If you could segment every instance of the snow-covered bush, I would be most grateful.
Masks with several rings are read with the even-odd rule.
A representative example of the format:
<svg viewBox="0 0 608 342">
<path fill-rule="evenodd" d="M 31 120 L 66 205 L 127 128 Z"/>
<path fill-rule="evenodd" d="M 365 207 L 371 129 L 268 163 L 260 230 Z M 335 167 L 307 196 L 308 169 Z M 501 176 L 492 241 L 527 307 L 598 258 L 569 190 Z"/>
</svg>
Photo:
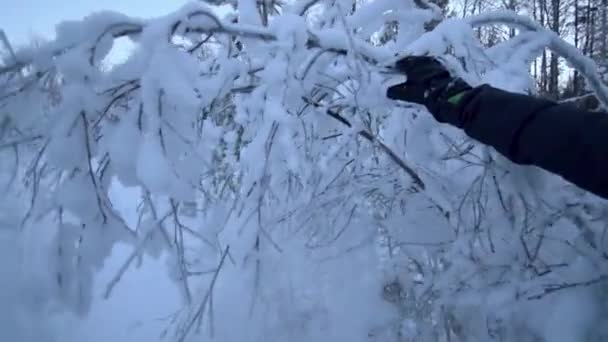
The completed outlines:
<svg viewBox="0 0 608 342">
<path fill-rule="evenodd" d="M 557 37 L 526 19 L 505 11 L 462 20 L 442 20 L 440 8 L 423 0 L 390 1 L 314 0 L 287 2 L 239 0 L 220 10 L 195 2 L 163 17 L 145 20 L 108 12 L 95 13 L 79 21 L 60 23 L 55 41 L 7 55 L 0 69 L 0 145 L 3 168 L 7 160 L 11 198 L 26 207 L 17 223 L 8 227 L 35 234 L 42 219 L 54 236 L 46 250 L 50 263 L 45 299 L 84 315 L 89 309 L 93 276 L 118 242 L 131 244 L 133 252 L 106 288 L 106 297 L 120 284 L 120 278 L 142 258 L 169 254 L 168 274 L 181 289 L 184 305 L 168 328 L 165 338 L 183 342 L 200 333 L 219 341 L 472 341 L 601 340 L 605 335 L 608 248 L 606 203 L 534 168 L 515 166 L 456 130 L 436 123 L 422 107 L 386 100 L 385 89 L 403 78 L 390 67 L 398 58 L 412 53 L 440 56 L 453 71 L 474 85 L 486 83 L 516 92 L 535 92 L 527 70 L 530 62 L 542 49 L 551 48 L 580 70 L 605 106 L 608 96 L 593 63 Z M 516 26 L 520 34 L 489 49 L 478 43 L 472 27 L 496 24 Z M 116 39 L 129 38 L 135 47 L 123 63 L 112 65 L 107 59 Z M 115 204 L 126 187 L 136 194 L 132 212 Z"/>
</svg>

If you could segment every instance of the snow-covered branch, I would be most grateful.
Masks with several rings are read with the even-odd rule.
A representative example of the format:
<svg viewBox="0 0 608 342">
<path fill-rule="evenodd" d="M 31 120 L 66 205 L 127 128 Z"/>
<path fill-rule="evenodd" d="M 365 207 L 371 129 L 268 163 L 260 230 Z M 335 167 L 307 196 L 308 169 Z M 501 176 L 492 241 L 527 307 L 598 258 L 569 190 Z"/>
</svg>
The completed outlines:
<svg viewBox="0 0 608 342">
<path fill-rule="evenodd" d="M 474 85 L 485 80 L 523 92 L 531 84 L 527 66 L 532 55 L 548 46 L 582 72 L 605 105 L 608 97 L 593 64 L 572 47 L 528 19 L 509 12 L 490 13 L 465 20 L 450 19 L 439 22 L 441 11 L 431 0 L 407 0 L 397 5 L 391 0 L 357 1 L 304 0 L 285 5 L 267 1 L 239 0 L 231 3 L 234 12 L 224 16 L 199 2 L 187 5 L 167 16 L 144 20 L 105 11 L 58 25 L 57 38 L 40 46 L 17 49 L 0 69 L 0 159 L 11 155 L 11 171 L 0 167 L 0 182 L 9 179 L 17 202 L 24 203 L 20 218 L 24 230 L 41 220 L 53 228 L 48 284 L 56 298 L 77 313 L 86 313 L 90 301 L 92 277 L 118 242 L 126 242 L 132 249 L 104 289 L 106 298 L 117 288 L 128 270 L 142 257 L 167 257 L 168 275 L 182 295 L 185 307 L 174 324 L 176 339 L 186 341 L 201 328 L 218 340 L 252 340 L 278 336 L 277 340 L 360 340 L 397 341 L 404 336 L 416 341 L 437 340 L 460 334 L 463 340 L 489 340 L 486 324 L 500 325 L 503 341 L 520 333 L 512 313 L 525 317 L 538 313 L 528 308 L 526 296 L 543 293 L 541 301 L 557 300 L 570 288 L 588 292 L 605 283 L 603 260 L 606 206 L 549 176 L 513 166 L 459 132 L 437 124 L 422 107 L 386 100 L 386 88 L 404 77 L 390 68 L 395 59 L 411 53 L 440 56 L 455 72 Z M 472 28 L 503 23 L 526 32 L 487 49 Z M 116 40 L 125 36 L 135 44 L 123 62 L 107 61 Z"/>
<path fill-rule="evenodd" d="M 533 31 L 540 35 L 546 36 L 548 40 L 548 48 L 562 57 L 575 69 L 579 71 L 585 78 L 589 84 L 590 89 L 594 92 L 604 107 L 608 109 L 608 86 L 605 85 L 599 72 L 596 64 L 591 58 L 586 56 L 579 50 L 571 44 L 567 42 L 554 32 L 543 27 L 529 18 L 515 13 L 511 11 L 497 11 L 478 15 L 468 18 L 468 22 L 474 27 L 501 24 L 527 31 Z"/>
<path fill-rule="evenodd" d="M 59 27 L 57 39 L 43 46 L 36 51 L 28 50 L 19 51 L 14 57 L 14 61 L 0 68 L 0 74 L 17 71 L 32 64 L 35 60 L 39 62 L 40 54 L 49 59 L 67 52 L 73 49 L 88 45 L 90 50 L 90 63 L 103 58 L 109 49 L 102 52 L 97 51 L 103 39 L 109 37 L 113 39 L 128 37 L 137 40 L 142 36 L 146 36 L 148 31 L 155 32 L 159 29 L 155 21 L 148 23 L 111 12 L 102 12 L 86 18 L 80 22 L 71 22 Z M 278 40 L 276 31 L 269 28 L 233 22 L 220 19 L 212 9 L 200 3 L 191 3 L 167 18 L 167 22 L 162 23 L 165 28 L 166 38 L 169 42 L 176 35 L 188 35 L 194 33 L 200 34 L 204 33 L 211 34 L 217 33 L 244 38 L 251 38 L 274 41 Z M 307 31 L 306 46 L 310 48 L 319 48 L 339 54 L 345 55 L 349 53 L 349 48 L 346 44 L 347 37 L 345 33 L 337 31 L 311 30 Z M 373 62 L 386 56 L 371 45 L 361 40 L 357 40 L 356 45 L 358 54 Z M 74 32 L 86 32 L 87 34 L 74 35 Z"/>
</svg>

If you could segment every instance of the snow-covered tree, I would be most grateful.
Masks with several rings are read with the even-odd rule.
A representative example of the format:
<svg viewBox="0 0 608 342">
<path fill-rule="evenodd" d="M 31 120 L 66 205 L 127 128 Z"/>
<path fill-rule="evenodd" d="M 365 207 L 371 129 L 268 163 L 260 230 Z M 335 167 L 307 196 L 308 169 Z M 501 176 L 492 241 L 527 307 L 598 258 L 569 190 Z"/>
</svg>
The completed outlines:
<svg viewBox="0 0 608 342">
<path fill-rule="evenodd" d="M 49 287 L 39 293 L 43 300 L 84 315 L 89 310 L 93 277 L 118 242 L 130 244 L 133 252 L 106 288 L 107 297 L 140 258 L 169 255 L 168 274 L 180 288 L 184 304 L 167 328 L 165 338 L 182 342 L 202 333 L 217 341 L 375 341 L 564 341 L 605 339 L 608 244 L 606 203 L 542 171 L 514 165 L 454 129 L 438 124 L 418 105 L 388 101 L 384 90 L 403 78 L 391 66 L 402 56 L 427 54 L 441 57 L 451 70 L 475 86 L 484 82 L 510 91 L 535 93 L 528 66 L 547 47 L 567 60 L 585 77 L 603 105 L 608 105 L 608 93 L 592 61 L 550 31 L 512 12 L 497 12 L 444 21 L 441 7 L 424 0 L 393 1 L 309 0 L 288 2 L 240 0 L 227 3 L 191 3 L 161 18 L 140 19 L 105 11 L 58 25 L 56 39 L 36 47 L 23 48 L 6 55 L 0 67 L 0 148 L 3 174 L 9 174 L 6 203 L 18 203 L 20 210 L 12 210 L 8 230 L 54 236 L 46 242 Z M 477 39 L 474 28 L 495 24 L 514 27 L 518 35 L 488 48 Z M 115 66 L 106 60 L 116 39 L 130 39 L 135 47 L 125 61 Z M 125 188 L 136 194 L 132 211 L 115 204 Z"/>
</svg>

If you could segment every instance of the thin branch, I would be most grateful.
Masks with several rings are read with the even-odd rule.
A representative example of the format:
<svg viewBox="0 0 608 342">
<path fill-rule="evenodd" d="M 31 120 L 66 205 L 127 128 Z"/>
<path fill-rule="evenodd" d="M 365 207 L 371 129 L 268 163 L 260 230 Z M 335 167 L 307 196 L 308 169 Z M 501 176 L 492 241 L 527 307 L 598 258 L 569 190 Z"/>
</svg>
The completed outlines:
<svg viewBox="0 0 608 342">
<path fill-rule="evenodd" d="M 308 248 L 316 248 L 327 247 L 329 246 L 339 239 L 342 235 L 348 228 L 350 224 L 358 206 L 355 204 L 352 208 L 346 221 L 342 226 L 338 232 L 331 238 L 326 241 L 312 245 L 307 245 Z"/>
<path fill-rule="evenodd" d="M 558 291 L 566 289 L 570 289 L 580 287 L 585 287 L 590 286 L 601 283 L 608 280 L 608 275 L 603 275 L 587 281 L 570 283 L 554 284 L 544 286 L 543 292 L 535 295 L 528 296 L 527 299 L 530 300 L 537 300 L 541 299 L 547 295 L 551 294 Z"/>
<path fill-rule="evenodd" d="M 27 143 L 38 140 L 43 138 L 43 136 L 41 135 L 36 135 L 34 136 L 26 137 L 7 142 L 0 144 L 0 150 L 7 148 L 15 147 L 18 145 Z"/>
<path fill-rule="evenodd" d="M 217 268 L 210 283 L 207 291 L 195 314 L 193 316 L 180 337 L 179 336 L 178 342 L 183 342 L 188 336 L 194 325 L 197 320 L 201 319 L 205 308 L 211 297 L 213 292 L 216 281 L 220 272 L 223 267 L 226 257 L 229 254 L 229 244 L 224 250 Z"/>
<path fill-rule="evenodd" d="M 206 38 L 200 41 L 196 44 L 190 48 L 188 50 L 189 53 L 192 53 L 197 50 L 207 42 L 213 37 L 213 33 L 209 33 Z"/>
<path fill-rule="evenodd" d="M 119 101 L 126 98 L 133 92 L 141 88 L 141 85 L 139 84 L 139 80 L 135 80 L 125 83 L 128 84 L 132 84 L 133 86 L 123 92 L 119 95 L 113 97 L 98 117 L 97 117 L 92 126 L 95 128 L 99 125 L 102 119 L 106 117 L 112 107 Z M 124 84 L 114 88 L 118 91 Z M 109 92 L 112 92 L 112 89 L 110 89 Z"/>
<path fill-rule="evenodd" d="M 102 220 L 103 224 L 107 224 L 107 216 L 104 209 L 103 204 L 102 198 L 100 194 L 100 190 L 95 173 L 92 162 L 93 157 L 89 134 L 89 128 L 87 119 L 84 111 L 80 113 L 81 119 L 82 117 L 85 139 L 85 143 L 88 167 L 88 171 L 92 185 L 93 185 L 99 209 L 102 216 Z"/>
<path fill-rule="evenodd" d="M 300 1 L 296 4 L 297 8 L 294 9 L 294 13 L 295 12 L 299 14 L 297 15 L 304 16 L 308 10 L 320 1 L 321 0 L 303 0 L 305 1 Z"/>
<path fill-rule="evenodd" d="M 170 201 L 170 205 L 172 209 L 172 213 L 176 232 L 174 238 L 175 238 L 176 252 L 178 260 L 179 267 L 186 296 L 187 303 L 191 303 L 191 293 L 186 269 L 185 252 L 183 234 L 183 229 L 184 225 L 180 221 L 177 213 L 178 209 L 178 205 L 171 197 Z"/>
<path fill-rule="evenodd" d="M 96 40 L 91 49 L 91 53 L 89 59 L 89 63 L 92 67 L 94 64 L 96 55 L 97 47 L 103 38 L 104 37 L 113 30 L 119 28 L 122 26 L 128 27 L 127 28 L 114 34 L 112 35 L 114 39 L 118 35 L 119 37 L 125 34 L 125 32 L 131 32 L 140 30 L 141 28 L 139 24 L 131 23 L 117 23 L 112 25 L 111 25 L 104 30 L 101 34 L 99 34 Z"/>
<path fill-rule="evenodd" d="M 201 8 L 186 15 L 187 21 L 193 21 L 193 18 L 203 16 L 209 18 L 214 24 L 205 23 L 204 25 L 198 25 L 194 22 L 183 22 L 183 20 L 179 20 L 170 25 L 170 31 L 171 35 L 175 34 L 179 26 L 183 24 L 187 25 L 185 32 L 189 32 L 205 34 L 221 33 L 235 36 L 259 39 L 269 41 L 276 41 L 277 37 L 272 29 L 264 27 L 260 27 L 238 23 L 237 24 L 221 20 L 208 8 Z M 349 51 L 340 44 L 335 47 L 333 41 L 322 41 L 320 37 L 308 31 L 307 47 L 312 48 L 316 47 L 331 51 L 341 55 L 347 55 Z M 123 24 L 133 26 L 113 33 L 114 38 L 137 35 L 143 32 L 148 26 L 137 22 Z M 355 46 L 358 51 L 353 51 L 359 54 L 367 61 L 375 64 L 378 58 L 372 53 L 373 46 L 365 42 L 358 42 Z M 49 51 L 49 57 L 54 57 L 62 54 L 69 50 L 76 48 L 78 45 L 71 43 L 67 46 L 56 44 L 56 42 L 51 42 L 45 48 Z M 34 59 L 33 55 L 12 64 L 0 68 L 0 74 L 17 71 L 32 63 Z"/>
<path fill-rule="evenodd" d="M 136 257 L 140 255 L 146 244 L 156 230 L 150 229 L 142 240 L 138 244 L 127 259 L 121 266 L 118 271 L 115 275 L 108 283 L 104 292 L 104 299 L 109 299 L 114 288 L 118 283 Z"/>
<path fill-rule="evenodd" d="M 386 145 L 370 132 L 366 130 L 359 130 L 357 133 L 367 140 L 378 145 L 389 157 L 392 160 L 408 174 L 412 179 L 414 183 L 420 190 L 424 190 L 425 186 L 424 182 L 418 174 L 409 166 L 394 152 Z M 326 110 L 326 114 L 350 128 L 352 128 L 352 124 L 348 120 L 332 110 Z M 323 107 L 323 105 L 303 96 L 303 100 L 317 108 Z"/>
<path fill-rule="evenodd" d="M 13 171 L 10 178 L 6 184 L 3 193 L 7 194 L 11 188 L 18 176 L 19 170 L 20 159 L 19 156 L 19 150 L 16 144 L 13 146 L 14 162 L 14 166 Z"/>
<path fill-rule="evenodd" d="M 144 198 L 148 203 L 149 208 L 150 206 L 150 211 L 152 215 L 152 218 L 157 222 L 159 230 L 161 231 L 163 238 L 168 249 L 171 250 L 172 246 L 170 238 L 168 233 L 165 228 L 162 220 L 159 220 L 158 212 L 152 200 L 150 192 L 146 189 Z"/>
<path fill-rule="evenodd" d="M 592 97 L 594 97 L 597 95 L 594 93 L 589 93 L 578 96 L 576 96 L 560 100 L 559 102 L 562 103 L 575 103 L 580 101 L 585 100 Z"/>
<path fill-rule="evenodd" d="M 26 177 L 30 173 L 32 177 L 32 193 L 30 201 L 30 205 L 22 221 L 21 222 L 20 227 L 23 228 L 26 223 L 29 219 L 33 213 L 38 193 L 40 178 L 38 169 L 38 165 L 44 153 L 50 142 L 48 138 L 46 142 L 38 152 L 31 165 L 29 169 L 26 173 Z"/>
<path fill-rule="evenodd" d="M 454 240 L 448 240 L 450 241 L 434 242 L 417 242 L 403 241 L 395 242 L 394 247 L 409 246 L 414 246 L 435 247 L 440 247 L 449 245 L 455 242 Z"/>
<path fill-rule="evenodd" d="M 563 40 L 558 34 L 543 27 L 529 18 L 524 16 L 519 15 L 511 11 L 499 11 L 482 14 L 472 17 L 468 19 L 469 24 L 474 27 L 489 25 L 502 24 L 516 28 L 522 28 L 529 31 L 534 31 L 547 36 L 549 40 L 548 48 L 566 60 L 577 70 L 583 75 L 596 95 L 604 107 L 608 109 L 608 87 L 603 84 L 602 78 L 598 72 L 595 62 L 589 57 L 582 54 L 581 51 L 571 44 Z"/>
<path fill-rule="evenodd" d="M 12 46 L 5 33 L 4 30 L 0 29 L 0 41 L 2 41 L 5 46 L 13 59 L 16 63 L 17 59 L 15 53 Z"/>
</svg>

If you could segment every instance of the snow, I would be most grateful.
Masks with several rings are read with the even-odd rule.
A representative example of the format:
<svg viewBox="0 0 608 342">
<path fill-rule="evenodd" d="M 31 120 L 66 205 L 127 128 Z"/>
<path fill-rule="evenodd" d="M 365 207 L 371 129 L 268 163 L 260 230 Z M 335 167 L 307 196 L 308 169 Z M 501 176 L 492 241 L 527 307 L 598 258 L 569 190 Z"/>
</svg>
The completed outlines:
<svg viewBox="0 0 608 342">
<path fill-rule="evenodd" d="M 608 87 L 603 83 L 596 64 L 592 59 L 586 56 L 580 51 L 572 45 L 563 40 L 553 32 L 540 26 L 529 18 L 512 13 L 508 11 L 497 11 L 478 15 L 467 20 L 473 26 L 479 26 L 499 23 L 504 24 L 529 31 L 533 31 L 545 39 L 549 40 L 548 48 L 562 57 L 573 67 L 580 71 L 582 76 L 587 80 L 588 84 L 593 90 L 604 107 L 608 107 Z"/>
<path fill-rule="evenodd" d="M 9 118 L 10 134 L 30 133 L 43 135 L 38 143 L 18 145 L 17 177 L 10 194 L 0 199 L 0 225 L 2 262 L 39 248 L 46 265 L 25 276 L 12 262 L 0 264 L 0 280 L 15 278 L 1 295 L 0 332 L 8 318 L 10 338 L 43 338 L 46 329 L 26 331 L 22 316 L 42 320 L 49 312 L 34 310 L 50 303 L 75 321 L 88 320 L 81 328 L 88 340 L 120 339 L 122 332 L 96 328 L 104 318 L 114 328 L 129 328 L 134 317 L 143 317 L 129 338 L 152 341 L 165 328 L 169 339 L 335 341 L 398 341 L 400 335 L 419 341 L 446 340 L 446 326 L 462 340 L 487 341 L 496 333 L 504 340 L 543 338 L 547 341 L 584 340 L 587 333 L 602 338 L 599 328 L 608 316 L 600 304 L 605 283 L 573 286 L 607 273 L 604 257 L 605 203 L 570 187 L 561 180 L 535 168 L 516 166 L 453 128 L 437 123 L 423 107 L 389 101 L 384 95 L 387 86 L 405 77 L 385 68 L 404 55 L 430 54 L 441 57 L 451 71 L 474 85 L 485 83 L 516 92 L 533 91 L 527 65 L 546 46 L 561 54 L 583 73 L 603 101 L 606 93 L 593 64 L 577 51 L 531 21 L 508 12 L 490 13 L 466 20 L 447 19 L 425 34 L 425 24 L 438 17 L 437 7 L 417 8 L 411 0 L 397 6 L 391 0 L 361 2 L 353 13 L 351 1 L 318 1 L 318 11 L 298 15 L 312 4 L 304 1 L 273 15 L 264 27 L 255 1 L 241 0 L 232 3 L 234 14 L 223 17 L 206 5 L 193 2 L 165 16 L 141 20 L 106 11 L 58 25 L 56 40 L 17 51 L 18 61 L 33 69 L 57 72 L 47 79 L 60 98 L 51 104 L 43 81 L 25 72 L 0 86 L 0 116 Z M 486 49 L 478 40 L 472 28 L 497 23 L 523 28 L 514 39 Z M 100 63 L 112 49 L 115 34 L 129 36 L 135 46 L 124 62 L 109 69 Z M 377 45 L 385 23 L 398 20 L 400 29 L 393 41 Z M 420 190 L 394 158 L 420 174 L 427 186 Z M 214 36 L 195 53 L 185 49 L 210 33 Z M 124 305 L 125 323 L 109 313 L 111 305 Z M 10 179 L 12 168 L 0 168 L 1 180 Z M 32 300 L 23 305 L 14 300 L 23 292 Z M 545 293 L 556 284 L 569 284 L 573 287 Z M 2 94 L 22 87 L 24 92 L 4 98 Z M 162 314 L 173 315 L 160 323 L 149 323 Z M 0 147 L 5 138 L 0 126 Z"/>
<path fill-rule="evenodd" d="M 53 326 L 57 323 L 47 318 L 45 313 L 48 306 L 47 290 L 45 286 L 48 280 L 42 277 L 38 265 L 28 262 L 32 259 L 37 259 L 34 253 L 28 253 L 30 260 L 22 257 L 25 253 L 24 247 L 17 231 L 7 227 L 0 227 L 0 285 L 2 289 L 0 296 L 0 302 L 3 306 L 0 310 L 0 329 L 2 338 L 8 341 L 29 341 L 52 342 L 51 336 L 55 333 Z"/>
<path fill-rule="evenodd" d="M 379 30 L 384 23 L 384 17 L 378 15 L 379 13 L 386 14 L 390 11 L 395 11 L 392 0 L 381 0 L 379 1 L 372 1 L 362 4 L 360 9 L 347 18 L 347 23 L 352 27 L 360 28 L 359 34 L 363 37 L 369 37 L 375 32 Z M 407 1 L 401 6 L 404 12 L 413 8 L 411 1 Z M 401 11 L 401 7 L 400 9 L 397 11 Z"/>
<path fill-rule="evenodd" d="M 240 23 L 254 25 L 259 25 L 263 22 L 256 7 L 256 2 L 253 0 L 238 0 L 237 4 L 238 14 L 238 22 Z"/>
<path fill-rule="evenodd" d="M 309 37 L 307 32 L 305 19 L 300 16 L 293 14 L 285 14 L 275 19 L 271 22 L 270 27 L 273 30 L 277 40 L 286 51 L 287 52 L 295 51 L 299 52 L 305 45 Z"/>
<path fill-rule="evenodd" d="M 156 341 L 165 328 L 168 321 L 168 316 L 179 308 L 177 304 L 177 292 L 172 282 L 163 277 L 158 277 L 158 270 L 163 268 L 165 255 L 159 260 L 145 258 L 141 267 L 130 269 L 128 273 L 120 282 L 109 299 L 103 299 L 104 286 L 115 273 L 122 261 L 131 250 L 127 245 L 119 244 L 113 250 L 112 256 L 102 271 L 97 275 L 93 292 L 94 299 L 92 305 L 95 309 L 83 320 L 72 318 L 66 319 L 67 323 L 72 325 L 72 332 L 62 341 L 71 342 L 79 342 L 84 340 L 92 342 L 136 340 L 147 341 Z"/>
<path fill-rule="evenodd" d="M 170 167 L 164 155 L 159 136 L 152 134 L 147 134 L 144 138 L 137 155 L 136 170 L 137 176 L 142 182 L 146 189 L 154 193 L 164 194 L 168 194 L 170 191 L 173 175 Z"/>
<path fill-rule="evenodd" d="M 139 185 L 136 170 L 136 160 L 134 157 L 138 155 L 140 149 L 140 145 L 142 141 L 142 136 L 137 126 L 137 117 L 138 113 L 134 110 L 125 114 L 121 119 L 114 127 L 110 126 L 107 133 L 107 139 L 104 139 L 107 145 L 108 152 L 112 161 L 112 167 L 115 171 L 120 181 L 125 185 Z"/>
</svg>

